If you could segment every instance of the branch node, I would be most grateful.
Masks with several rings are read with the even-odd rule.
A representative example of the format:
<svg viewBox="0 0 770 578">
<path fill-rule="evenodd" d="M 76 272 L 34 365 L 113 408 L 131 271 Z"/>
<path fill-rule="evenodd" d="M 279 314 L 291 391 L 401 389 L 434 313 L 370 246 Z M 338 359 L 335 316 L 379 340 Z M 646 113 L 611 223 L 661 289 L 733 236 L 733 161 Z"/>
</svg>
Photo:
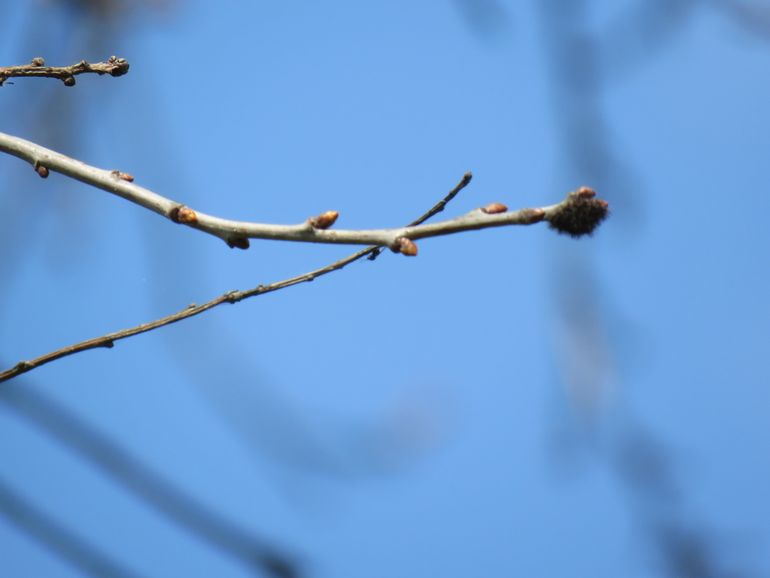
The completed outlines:
<svg viewBox="0 0 770 578">
<path fill-rule="evenodd" d="M 418 253 L 418 249 L 416 244 L 410 239 L 406 237 L 398 237 L 390 248 L 393 252 L 400 253 L 406 256 L 416 256 Z"/>
<path fill-rule="evenodd" d="M 225 295 L 225 300 L 229 303 L 233 304 L 236 303 L 244 298 L 242 291 L 236 290 L 232 290 Z"/>
<path fill-rule="evenodd" d="M 598 226 L 609 214 L 609 207 L 606 201 L 596 198 L 596 192 L 588 187 L 582 187 L 577 190 L 569 193 L 564 203 L 553 213 L 548 218 L 550 227 L 558 231 L 576 238 L 585 235 L 591 235 Z"/>
<path fill-rule="evenodd" d="M 497 214 L 504 213 L 508 211 L 508 207 L 504 204 L 497 202 L 488 204 L 487 206 L 481 208 L 481 211 L 486 214 Z"/>
<path fill-rule="evenodd" d="M 101 346 L 106 348 L 110 348 L 110 349 L 114 347 L 114 343 L 113 339 L 109 338 L 106 338 L 101 344 Z"/>
<path fill-rule="evenodd" d="M 333 225 L 337 219 L 340 214 L 336 211 L 331 210 L 323 213 L 317 216 L 308 219 L 308 223 L 315 229 L 320 229 L 322 230 L 327 229 Z"/>
<path fill-rule="evenodd" d="M 197 215 L 195 211 L 188 207 L 181 207 L 177 213 L 177 218 L 179 223 L 186 224 L 191 224 L 197 222 Z"/>
<path fill-rule="evenodd" d="M 525 224 L 532 224 L 537 223 L 543 220 L 546 215 L 545 211 L 541 208 L 528 208 L 520 210 Z"/>
<path fill-rule="evenodd" d="M 376 260 L 379 256 L 383 250 L 377 246 L 367 258 L 367 260 L 372 261 Z"/>
</svg>

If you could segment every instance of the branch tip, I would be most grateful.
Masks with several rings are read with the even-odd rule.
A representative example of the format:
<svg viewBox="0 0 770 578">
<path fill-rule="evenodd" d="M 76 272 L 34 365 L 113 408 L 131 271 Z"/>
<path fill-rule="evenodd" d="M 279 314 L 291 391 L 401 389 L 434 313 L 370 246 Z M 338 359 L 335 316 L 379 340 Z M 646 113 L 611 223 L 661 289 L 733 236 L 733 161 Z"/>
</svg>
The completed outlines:
<svg viewBox="0 0 770 578">
<path fill-rule="evenodd" d="M 596 196 L 596 191 L 586 186 L 582 186 L 576 190 L 570 193 L 570 196 L 573 196 L 583 198 L 592 198 Z"/>
<path fill-rule="evenodd" d="M 339 215 L 337 211 L 330 210 L 325 212 L 320 215 L 311 218 L 307 221 L 313 228 L 318 229 L 327 229 L 333 225 L 336 221 Z"/>
<path fill-rule="evenodd" d="M 550 227 L 561 233 L 567 234 L 575 238 L 591 234 L 609 214 L 609 206 L 606 201 L 596 198 L 596 192 L 588 187 L 582 187 L 577 190 L 569 193 L 564 203 L 548 217 Z"/>
<path fill-rule="evenodd" d="M 110 75 L 114 77 L 121 76 L 125 74 L 129 71 L 130 66 L 127 60 L 123 58 L 119 58 L 113 55 L 108 60 L 108 64 L 112 65 L 113 67 L 109 72 Z"/>
<path fill-rule="evenodd" d="M 495 214 L 504 213 L 508 211 L 508 207 L 504 204 L 497 202 L 488 204 L 487 206 L 481 208 L 481 211 L 487 214 Z"/>
</svg>

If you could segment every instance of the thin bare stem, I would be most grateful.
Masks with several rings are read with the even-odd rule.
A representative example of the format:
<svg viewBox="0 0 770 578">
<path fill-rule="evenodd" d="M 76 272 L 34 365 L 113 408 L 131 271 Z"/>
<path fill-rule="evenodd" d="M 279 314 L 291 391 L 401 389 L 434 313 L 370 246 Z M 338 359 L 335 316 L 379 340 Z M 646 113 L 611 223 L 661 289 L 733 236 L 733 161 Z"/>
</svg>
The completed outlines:
<svg viewBox="0 0 770 578">
<path fill-rule="evenodd" d="M 162 318 L 127 329 L 84 341 L 59 349 L 29 361 L 21 361 L 13 367 L 0 373 L 0 382 L 6 381 L 31 370 L 61 358 L 91 349 L 103 347 L 110 348 L 114 346 L 114 342 L 159 328 L 200 314 L 224 303 L 235 303 L 251 297 L 275 291 L 313 280 L 317 278 L 341 269 L 353 262 L 374 254 L 381 249 L 377 246 L 371 246 L 326 266 L 301 275 L 266 285 L 261 285 L 245 291 L 230 291 L 200 305 L 191 305 L 180 311 Z M 456 186 L 440 201 L 410 225 L 420 224 L 439 212 L 470 182 L 472 176 L 469 171 Z"/>
<path fill-rule="evenodd" d="M 329 211 L 318 217 L 312 217 L 301 223 L 293 225 L 282 225 L 230 220 L 208 215 L 133 183 L 134 177 L 120 171 L 99 169 L 23 139 L 0 133 L 0 150 L 29 162 L 42 178 L 52 170 L 119 196 L 172 220 L 223 239 L 231 247 L 248 248 L 250 238 L 317 243 L 384 246 L 407 255 L 417 255 L 415 240 L 479 229 L 513 225 L 529 225 L 559 215 L 569 201 L 537 209 L 526 209 L 508 212 L 503 204 L 494 203 L 495 210 L 476 209 L 465 215 L 439 222 L 425 225 L 418 221 L 405 227 L 397 228 L 362 230 L 346 230 L 329 228 L 337 217 L 336 211 Z M 442 205 L 435 208 L 435 214 L 444 209 Z"/>
<path fill-rule="evenodd" d="M 70 66 L 58 67 L 45 66 L 44 58 L 38 57 L 34 58 L 30 64 L 16 66 L 0 67 L 0 87 L 4 84 L 7 79 L 13 77 L 39 77 L 56 78 L 62 80 L 65 86 L 74 86 L 76 82 L 75 75 L 91 73 L 101 75 L 108 74 L 115 77 L 125 75 L 129 69 L 129 64 L 125 59 L 112 56 L 106 62 L 90 63 L 83 60 Z"/>
</svg>

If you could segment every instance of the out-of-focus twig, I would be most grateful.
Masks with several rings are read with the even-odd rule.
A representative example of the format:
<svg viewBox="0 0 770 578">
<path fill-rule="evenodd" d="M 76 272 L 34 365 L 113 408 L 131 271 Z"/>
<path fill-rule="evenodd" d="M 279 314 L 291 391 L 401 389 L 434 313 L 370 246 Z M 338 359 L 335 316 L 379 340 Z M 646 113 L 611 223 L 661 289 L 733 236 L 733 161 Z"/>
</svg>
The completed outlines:
<svg viewBox="0 0 770 578">
<path fill-rule="evenodd" d="M 27 500 L 0 480 L 0 514 L 48 548 L 65 559 L 85 574 L 97 578 L 137 578 L 138 575 L 126 569 L 118 562 L 107 557 L 93 546 L 87 543 Z"/>
<path fill-rule="evenodd" d="M 8 78 L 17 77 L 37 77 L 56 78 L 62 80 L 65 86 L 73 86 L 77 83 L 75 76 L 80 74 L 93 73 L 100 75 L 108 74 L 115 77 L 125 75 L 129 70 L 129 64 L 127 60 L 112 55 L 106 62 L 89 63 L 84 60 L 69 66 L 57 67 L 46 66 L 43 57 L 35 57 L 30 64 L 14 66 L 0 67 L 0 86 L 2 86 Z"/>
<path fill-rule="evenodd" d="M 0 396 L 0 403 L 11 408 L 47 432 L 58 441 L 73 449 L 130 491 L 175 522 L 209 544 L 241 561 L 258 575 L 267 574 L 275 578 L 289 578 L 299 576 L 301 572 L 292 556 L 286 553 L 266 540 L 235 524 L 213 509 L 209 509 L 149 467 L 106 434 L 76 418 L 63 407 L 23 383 L 5 388 Z M 23 517 L 30 524 L 52 528 L 53 536 L 62 534 L 55 526 L 42 523 L 42 514 L 27 515 L 5 503 L 15 503 L 0 482 L 0 511 L 10 511 L 18 519 Z M 96 576 L 126 576 L 129 574 L 96 572 Z M 63 540 L 44 538 L 45 543 L 58 543 Z M 77 553 L 83 548 L 69 548 Z"/>
<path fill-rule="evenodd" d="M 765 2 L 760 1 L 738 0 L 718 0 L 713 3 L 715 7 L 721 9 L 739 25 L 749 32 L 754 34 L 765 40 L 770 40 L 770 6 Z"/>
</svg>

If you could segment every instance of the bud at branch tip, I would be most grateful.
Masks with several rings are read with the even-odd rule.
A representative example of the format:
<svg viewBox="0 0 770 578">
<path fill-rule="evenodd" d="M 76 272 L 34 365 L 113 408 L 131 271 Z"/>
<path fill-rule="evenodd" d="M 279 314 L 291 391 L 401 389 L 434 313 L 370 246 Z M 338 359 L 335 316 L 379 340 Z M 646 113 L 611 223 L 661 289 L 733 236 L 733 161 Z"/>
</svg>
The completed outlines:
<svg viewBox="0 0 770 578">
<path fill-rule="evenodd" d="M 588 187 L 582 187 L 577 190 L 569 193 L 566 200 L 548 218 L 550 227 L 561 233 L 567 234 L 573 237 L 579 237 L 585 235 L 590 235 L 609 214 L 609 206 L 607 202 L 596 197 L 596 192 Z"/>
</svg>

